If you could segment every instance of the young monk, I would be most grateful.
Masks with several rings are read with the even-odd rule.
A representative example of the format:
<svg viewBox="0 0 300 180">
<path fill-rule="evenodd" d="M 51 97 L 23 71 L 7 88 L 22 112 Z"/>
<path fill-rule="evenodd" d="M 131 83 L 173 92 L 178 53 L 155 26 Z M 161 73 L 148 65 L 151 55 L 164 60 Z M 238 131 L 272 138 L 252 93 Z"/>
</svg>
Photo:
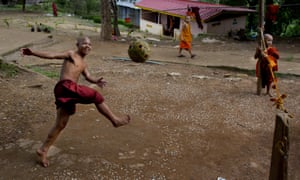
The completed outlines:
<svg viewBox="0 0 300 180">
<path fill-rule="evenodd" d="M 266 50 L 264 51 L 259 48 L 256 49 L 255 58 L 261 58 L 260 67 L 260 74 L 262 81 L 262 88 L 265 88 L 266 86 L 266 94 L 270 96 L 272 96 L 270 92 L 270 88 L 272 83 L 275 81 L 276 81 L 275 76 L 275 74 L 272 75 L 272 71 L 278 71 L 278 64 L 277 60 L 279 59 L 279 54 L 278 50 L 274 47 L 272 45 L 273 40 L 273 36 L 269 34 L 265 34 L 264 37 L 265 44 L 266 48 Z M 257 77 L 259 73 L 258 70 L 258 63 L 256 66 L 256 71 Z"/>
<path fill-rule="evenodd" d="M 190 16 L 186 16 L 185 20 L 184 20 L 180 35 L 179 53 L 178 57 L 184 57 L 184 54 L 183 56 L 182 51 L 183 49 L 188 51 L 190 55 L 191 58 L 194 58 L 195 56 L 196 55 L 192 54 L 192 44 L 191 46 L 192 38 L 191 29 L 190 24 L 191 18 Z"/>
<path fill-rule="evenodd" d="M 26 48 L 21 48 L 21 55 L 26 55 L 49 59 L 63 59 L 63 64 L 60 76 L 60 81 L 55 85 L 54 92 L 56 100 L 57 114 L 56 123 L 50 131 L 46 139 L 42 145 L 37 151 L 42 167 L 48 167 L 49 163 L 47 159 L 47 153 L 50 147 L 57 138 L 60 133 L 66 126 L 70 116 L 75 113 L 77 103 L 86 104 L 94 103 L 98 111 L 110 121 L 115 128 L 129 123 L 130 119 L 128 115 L 121 117 L 116 116 L 105 103 L 102 95 L 95 90 L 86 86 L 78 85 L 77 83 L 81 74 L 83 75 L 88 82 L 93 83 L 102 88 L 104 87 L 106 83 L 102 77 L 97 79 L 91 76 L 90 72 L 88 70 L 87 65 L 84 59 L 86 55 L 88 55 L 92 48 L 90 39 L 87 37 L 80 37 L 77 41 L 77 50 L 70 50 L 65 52 L 59 53 L 36 51 Z"/>
</svg>

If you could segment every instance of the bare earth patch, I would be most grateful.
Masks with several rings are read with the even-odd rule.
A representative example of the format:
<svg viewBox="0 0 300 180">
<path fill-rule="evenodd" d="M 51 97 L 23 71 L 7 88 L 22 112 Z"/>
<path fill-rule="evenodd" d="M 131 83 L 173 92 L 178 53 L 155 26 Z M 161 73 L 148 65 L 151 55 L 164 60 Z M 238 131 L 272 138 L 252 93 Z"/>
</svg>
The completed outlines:
<svg viewBox="0 0 300 180">
<path fill-rule="evenodd" d="M 268 96 L 256 96 L 256 77 L 240 72 L 209 68 L 202 64 L 229 59 L 244 59 L 252 66 L 255 62 L 252 58 L 256 42 L 238 42 L 227 40 L 219 43 L 205 44 L 199 40 L 194 42 L 194 51 L 197 55 L 196 59 L 177 58 L 176 42 L 166 40 L 151 43 L 151 58 L 160 64 L 143 63 L 139 64 L 129 61 L 114 60 L 118 57 L 127 57 L 128 41 L 102 42 L 98 41 L 98 31 L 58 28 L 51 39 L 43 35 L 32 41 L 32 48 L 57 51 L 62 51 L 75 47 L 75 40 L 80 30 L 92 37 L 93 51 L 87 58 L 90 70 L 96 76 L 102 76 L 109 84 L 103 89 L 96 88 L 104 95 L 107 104 L 118 114 L 129 114 L 133 117 L 131 124 L 116 130 L 105 118 L 98 114 L 94 105 L 78 105 L 76 113 L 49 153 L 50 167 L 45 169 L 36 164 L 35 150 L 45 138 L 55 120 L 56 111 L 54 103 L 53 88 L 58 78 L 50 78 L 31 71 L 33 67 L 38 67 L 44 72 L 59 73 L 61 60 L 44 60 L 32 57 L 20 57 L 17 52 L 8 54 L 3 58 L 22 67 L 17 77 L 0 77 L 0 84 L 0 166 L 0 179 L 62 179 L 193 179 L 214 180 L 221 177 L 231 180 L 268 180 L 275 120 L 277 111 L 270 101 Z M 295 180 L 300 179 L 300 156 L 298 150 L 300 146 L 300 93 L 300 83 L 298 76 L 279 77 L 280 91 L 288 95 L 284 106 L 295 116 L 290 122 L 289 179 Z M 288 45 L 281 41 L 279 45 L 285 57 L 292 54 L 296 60 L 298 51 L 294 44 Z M 12 23 L 9 32 L 20 31 L 26 33 L 25 22 L 20 20 L 20 24 Z M 28 19 L 33 21 L 37 19 L 46 23 L 53 23 L 62 19 L 44 18 L 32 14 Z M 18 42 L 21 37 L 11 36 L 8 32 L 6 36 Z M 14 14 L 10 16 L 15 22 L 21 14 Z M 71 19 L 65 18 L 64 23 L 74 23 Z M 1 40 L 0 47 L 9 46 Z M 82 84 L 90 85 L 85 81 L 80 80 Z M 63 23 L 58 27 L 64 27 Z M 5 28 L 2 24 L 0 28 Z"/>
</svg>

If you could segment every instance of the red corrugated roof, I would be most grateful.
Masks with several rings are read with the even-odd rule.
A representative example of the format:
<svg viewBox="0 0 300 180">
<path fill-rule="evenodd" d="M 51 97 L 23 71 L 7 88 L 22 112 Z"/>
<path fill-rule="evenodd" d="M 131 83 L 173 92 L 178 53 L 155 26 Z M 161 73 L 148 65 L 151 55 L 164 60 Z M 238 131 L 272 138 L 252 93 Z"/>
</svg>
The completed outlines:
<svg viewBox="0 0 300 180">
<path fill-rule="evenodd" d="M 206 20 L 219 14 L 223 12 L 237 12 L 241 13 L 254 12 L 256 11 L 246 8 L 235 7 L 218 4 L 214 4 L 196 1 L 188 0 L 142 0 L 134 5 L 143 9 L 172 15 L 177 16 L 184 16 L 186 15 L 187 7 L 199 7 L 199 11 L 200 15 L 203 20 Z"/>
</svg>

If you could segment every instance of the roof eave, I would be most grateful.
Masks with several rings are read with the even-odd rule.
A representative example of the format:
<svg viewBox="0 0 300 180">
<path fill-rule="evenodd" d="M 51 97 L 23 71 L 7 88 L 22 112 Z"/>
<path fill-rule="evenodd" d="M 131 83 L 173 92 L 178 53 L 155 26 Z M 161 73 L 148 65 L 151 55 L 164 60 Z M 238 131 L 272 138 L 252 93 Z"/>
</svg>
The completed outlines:
<svg viewBox="0 0 300 180">
<path fill-rule="evenodd" d="M 171 13 L 164 11 L 160 10 L 156 10 L 154 9 L 141 6 L 136 5 L 136 7 L 141 8 L 139 9 L 144 10 L 158 13 L 172 16 L 177 17 L 183 18 L 184 16 L 179 14 Z"/>
<path fill-rule="evenodd" d="M 233 15 L 233 14 L 242 16 L 245 15 L 246 15 L 250 13 L 256 13 L 256 11 L 231 11 L 223 10 L 218 13 L 214 15 L 209 17 L 210 18 L 204 19 L 204 22 L 208 23 L 209 22 L 210 22 L 223 15 Z"/>
</svg>

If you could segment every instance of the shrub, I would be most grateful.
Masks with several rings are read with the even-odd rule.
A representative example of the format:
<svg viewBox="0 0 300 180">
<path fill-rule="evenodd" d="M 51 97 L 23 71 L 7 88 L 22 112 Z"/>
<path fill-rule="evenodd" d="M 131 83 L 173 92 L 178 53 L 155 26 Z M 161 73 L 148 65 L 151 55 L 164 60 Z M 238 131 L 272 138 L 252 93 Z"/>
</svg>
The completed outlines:
<svg viewBox="0 0 300 180">
<path fill-rule="evenodd" d="M 93 20 L 95 23 L 99 23 L 100 24 L 101 23 L 101 19 L 100 16 L 93 16 Z"/>
<path fill-rule="evenodd" d="M 293 20 L 290 24 L 288 24 L 285 30 L 281 35 L 281 36 L 290 37 L 300 36 L 300 20 L 296 19 L 297 20 Z"/>
</svg>

